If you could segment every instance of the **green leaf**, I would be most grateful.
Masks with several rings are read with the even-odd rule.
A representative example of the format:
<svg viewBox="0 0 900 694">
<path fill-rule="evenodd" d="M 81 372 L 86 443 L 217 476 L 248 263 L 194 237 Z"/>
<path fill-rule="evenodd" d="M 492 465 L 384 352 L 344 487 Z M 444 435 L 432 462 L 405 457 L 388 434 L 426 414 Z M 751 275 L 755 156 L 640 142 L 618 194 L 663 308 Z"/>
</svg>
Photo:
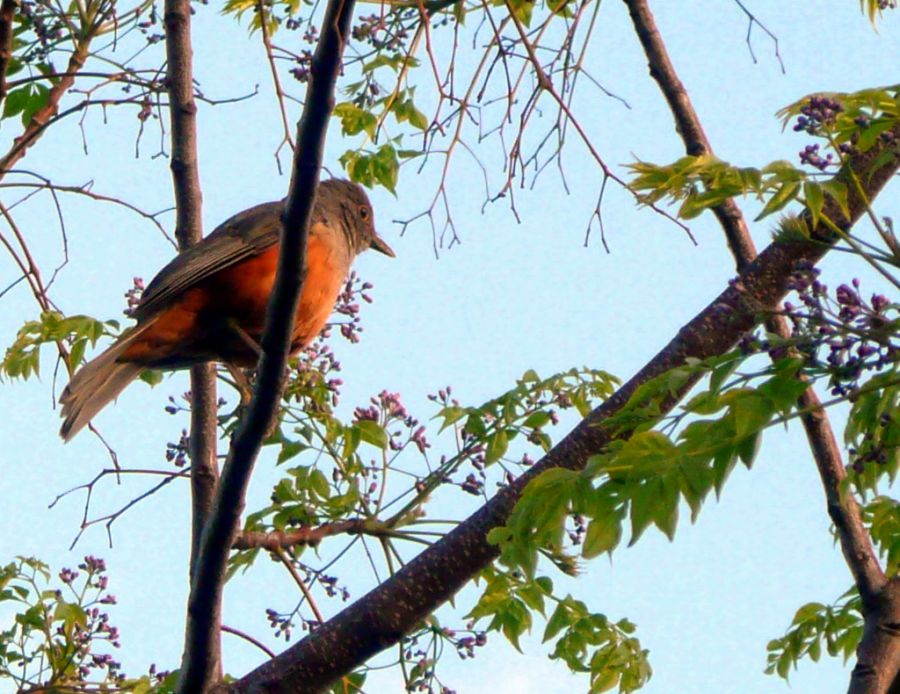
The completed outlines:
<svg viewBox="0 0 900 694">
<path fill-rule="evenodd" d="M 777 191 L 769 200 L 754 221 L 759 221 L 769 215 L 780 210 L 793 200 L 800 193 L 800 183 L 796 181 L 787 181 L 780 186 Z"/>
<path fill-rule="evenodd" d="M 283 441 L 276 463 L 277 466 L 294 457 L 307 448 L 308 446 L 299 441 L 288 441 Z"/>
<path fill-rule="evenodd" d="M 311 470 L 308 480 L 310 489 L 318 495 L 322 499 L 328 499 L 330 496 L 330 487 L 328 479 L 324 473 L 318 469 Z"/>
<path fill-rule="evenodd" d="M 442 431 L 456 422 L 466 415 L 468 411 L 467 409 L 457 406 L 448 406 L 441 409 L 435 417 L 444 419 L 439 430 Z"/>
<path fill-rule="evenodd" d="M 822 183 L 823 190 L 838 204 L 839 208 L 845 217 L 849 218 L 850 214 L 848 198 L 848 190 L 846 185 L 842 182 L 833 178 Z"/>
<path fill-rule="evenodd" d="M 547 622 L 543 636 L 542 641 L 546 642 L 556 636 L 562 629 L 568 627 L 572 622 L 567 599 L 557 604 L 556 608 Z"/>
<path fill-rule="evenodd" d="M 731 402 L 730 412 L 733 418 L 736 438 L 741 439 L 759 431 L 767 425 L 774 413 L 771 401 L 754 391 L 742 389 L 741 391 L 731 391 L 728 396 L 736 395 Z"/>
<path fill-rule="evenodd" d="M 138 378 L 153 387 L 161 383 L 164 379 L 164 375 L 162 371 L 155 369 L 144 369 Z"/>
<path fill-rule="evenodd" d="M 747 437 L 738 444 L 735 448 L 740 459 L 748 469 L 752 468 L 752 465 L 760 448 L 762 437 L 761 431 Z"/>
<path fill-rule="evenodd" d="M 662 475 L 660 488 L 662 492 L 657 501 L 653 516 L 654 524 L 667 536 L 670 541 L 674 540 L 678 517 L 678 503 L 680 499 L 679 485 L 676 477 L 671 474 Z"/>
<path fill-rule="evenodd" d="M 814 181 L 806 181 L 803 186 L 805 201 L 806 206 L 810 213 L 813 227 L 818 225 L 825 200 L 825 195 L 822 187 Z"/>
<path fill-rule="evenodd" d="M 599 518 L 595 518 L 589 523 L 582 546 L 582 556 L 588 559 L 595 557 L 605 552 L 611 553 L 618 545 L 621 539 L 622 531 L 620 519 L 610 516 Z"/>
<path fill-rule="evenodd" d="M 538 429 L 543 427 L 551 421 L 551 417 L 550 413 L 544 410 L 541 410 L 534 412 L 526 418 L 522 425 L 523 427 L 527 428 Z"/>
<path fill-rule="evenodd" d="M 824 604 L 817 602 L 810 602 L 799 608 L 795 614 L 792 625 L 798 625 L 808 621 L 827 609 Z"/>
<path fill-rule="evenodd" d="M 631 537 L 628 547 L 632 546 L 637 542 L 644 531 L 654 519 L 658 499 L 661 495 L 661 484 L 659 478 L 651 478 L 639 486 L 631 498 L 630 514 L 631 520 Z"/>
<path fill-rule="evenodd" d="M 341 122 L 342 131 L 344 135 L 356 135 L 361 132 L 365 131 L 369 137 L 374 139 L 377 122 L 376 116 L 370 112 L 364 110 L 352 102 L 343 102 L 336 105 L 333 111 L 334 116 L 340 118 Z"/>
<path fill-rule="evenodd" d="M 384 428 L 378 423 L 372 420 L 360 420 L 353 425 L 359 431 L 361 440 L 366 442 L 382 450 L 386 450 L 388 446 L 388 435 Z"/>
<path fill-rule="evenodd" d="M 507 450 L 509 441 L 507 433 L 505 429 L 499 429 L 488 437 L 485 458 L 485 464 L 489 465 L 501 459 Z"/>
<path fill-rule="evenodd" d="M 399 162 L 397 157 L 395 148 L 389 144 L 385 144 L 380 148 L 372 159 L 373 172 L 375 180 L 388 189 L 391 193 L 395 193 L 399 172 Z"/>
</svg>

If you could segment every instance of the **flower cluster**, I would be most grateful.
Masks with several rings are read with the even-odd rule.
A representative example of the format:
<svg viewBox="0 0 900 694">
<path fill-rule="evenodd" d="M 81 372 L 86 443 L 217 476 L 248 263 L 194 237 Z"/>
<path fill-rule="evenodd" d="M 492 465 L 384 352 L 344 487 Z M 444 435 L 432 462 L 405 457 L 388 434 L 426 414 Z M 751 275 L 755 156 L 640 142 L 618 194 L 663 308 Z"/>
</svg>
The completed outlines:
<svg viewBox="0 0 900 694">
<path fill-rule="evenodd" d="M 147 19 L 136 23 L 141 34 L 145 36 L 146 41 L 149 46 L 163 41 L 165 37 L 164 33 L 158 30 L 159 20 L 155 2 L 150 7 L 150 11 Z"/>
<path fill-rule="evenodd" d="M 167 461 L 179 468 L 183 468 L 187 464 L 190 453 L 190 439 L 186 429 L 182 429 L 180 439 L 176 442 L 167 442 L 165 457 Z"/>
<path fill-rule="evenodd" d="M 31 0 L 24 0 L 19 7 L 19 12 L 25 22 L 34 32 L 36 41 L 22 57 L 23 62 L 30 63 L 34 61 L 43 62 L 47 59 L 50 53 L 64 36 L 63 30 L 64 26 L 63 20 L 50 3 L 38 2 Z"/>
<path fill-rule="evenodd" d="M 360 17 L 358 23 L 352 29 L 352 36 L 355 40 L 368 43 L 376 50 L 400 51 L 409 35 L 409 31 L 402 21 L 402 16 L 398 13 L 389 13 L 385 15 L 372 14 L 364 17 Z"/>
<path fill-rule="evenodd" d="M 867 372 L 877 372 L 900 359 L 900 306 L 891 303 L 883 294 L 873 293 L 867 300 L 860 289 L 862 283 L 856 278 L 849 284 L 841 284 L 832 294 L 818 278 L 820 270 L 805 263 L 796 268 L 790 279 L 789 287 L 797 292 L 802 307 L 796 307 L 790 302 L 785 303 L 785 311 L 792 323 L 794 337 L 800 350 L 806 354 L 810 366 L 824 370 L 829 374 L 832 395 L 849 396 L 859 386 L 860 378 Z M 820 350 L 828 352 L 819 357 Z"/>
<path fill-rule="evenodd" d="M 90 678 L 95 670 L 105 671 L 108 680 L 120 682 L 125 676 L 120 672 L 121 666 L 109 653 L 94 652 L 98 642 L 105 641 L 114 648 L 120 648 L 118 628 L 111 624 L 109 614 L 100 607 L 117 604 L 115 596 L 106 592 L 108 585 L 107 567 L 103 559 L 88 555 L 78 566 L 78 571 L 64 567 L 59 574 L 60 580 L 69 587 L 81 605 L 84 618 L 71 624 L 61 623 L 55 631 L 57 637 L 69 640 L 78 663 L 78 675 L 83 679 Z M 61 591 L 56 591 L 57 600 L 63 602 Z M 84 587 L 76 587 L 75 583 L 81 578 Z"/>
<path fill-rule="evenodd" d="M 276 638 L 283 636 L 286 642 L 290 640 L 293 627 L 294 627 L 292 615 L 288 614 L 283 614 L 271 608 L 267 608 L 265 611 L 269 626 L 274 630 L 274 634 Z"/>
<path fill-rule="evenodd" d="M 141 277 L 135 276 L 133 279 L 133 286 L 125 292 L 124 296 L 126 301 L 126 307 L 123 312 L 125 316 L 131 316 L 140 303 L 143 292 L 145 288 L 144 282 Z"/>
<path fill-rule="evenodd" d="M 793 129 L 796 132 L 804 131 L 812 135 L 822 134 L 824 128 L 833 124 L 838 113 L 843 111 L 842 105 L 834 99 L 824 96 L 812 96 L 806 105 L 804 105 Z"/>
<path fill-rule="evenodd" d="M 305 618 L 300 611 L 303 603 L 299 603 L 291 612 L 282 613 L 272 608 L 267 608 L 265 612 L 267 620 L 276 637 L 284 637 L 285 641 L 290 641 L 295 624 L 295 619 L 299 620 L 303 631 L 312 632 L 321 625 L 318 620 Z M 312 586 L 315 581 L 323 588 L 327 596 L 332 598 L 339 597 L 344 603 L 350 599 L 350 592 L 344 587 L 339 585 L 338 578 L 312 569 L 304 564 L 295 562 L 295 565 L 303 575 L 303 579 L 307 586 Z"/>
<path fill-rule="evenodd" d="M 375 286 L 369 282 L 363 282 L 353 270 L 348 278 L 336 302 L 334 311 L 339 315 L 348 317 L 350 321 L 339 323 L 340 332 L 343 337 L 352 343 L 356 343 L 360 340 L 359 335 L 363 330 L 359 318 L 360 308 L 359 299 L 370 305 L 373 301 L 370 291 Z"/>
<path fill-rule="evenodd" d="M 310 77 L 313 57 L 312 50 L 304 49 L 293 59 L 298 65 L 290 70 L 296 80 L 302 83 L 306 83 Z"/>
<path fill-rule="evenodd" d="M 354 408 L 354 421 L 371 421 L 379 423 L 388 433 L 390 451 L 400 451 L 409 443 L 415 445 L 419 452 L 424 454 L 427 448 L 431 447 L 425 435 L 425 426 L 420 424 L 419 420 L 409 414 L 406 408 L 401 401 L 399 393 L 393 393 L 383 390 L 376 397 L 372 397 L 368 406 Z M 403 428 L 390 431 L 390 426 L 398 424 Z"/>
<path fill-rule="evenodd" d="M 802 164 L 807 164 L 822 171 L 833 164 L 833 156 L 830 152 L 823 158 L 819 153 L 819 144 L 808 144 L 799 153 L 799 159 Z"/>
</svg>

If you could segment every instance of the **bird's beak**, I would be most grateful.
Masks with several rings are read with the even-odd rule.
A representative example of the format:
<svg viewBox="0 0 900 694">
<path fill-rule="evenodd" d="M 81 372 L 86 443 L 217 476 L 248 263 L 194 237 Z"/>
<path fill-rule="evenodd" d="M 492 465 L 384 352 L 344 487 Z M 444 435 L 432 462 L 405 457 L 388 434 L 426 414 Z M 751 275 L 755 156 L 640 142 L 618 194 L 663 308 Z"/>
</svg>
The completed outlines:
<svg viewBox="0 0 900 694">
<path fill-rule="evenodd" d="M 371 241 L 370 248 L 391 257 L 396 257 L 395 253 L 392 249 L 381 237 L 376 234 Z"/>
</svg>

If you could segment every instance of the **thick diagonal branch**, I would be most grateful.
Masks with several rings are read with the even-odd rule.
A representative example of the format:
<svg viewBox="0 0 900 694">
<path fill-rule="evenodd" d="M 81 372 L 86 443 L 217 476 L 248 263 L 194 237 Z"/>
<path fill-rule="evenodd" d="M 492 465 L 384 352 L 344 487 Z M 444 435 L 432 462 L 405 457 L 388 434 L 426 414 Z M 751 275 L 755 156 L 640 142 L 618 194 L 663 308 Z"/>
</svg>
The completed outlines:
<svg viewBox="0 0 900 694">
<path fill-rule="evenodd" d="M 603 424 L 621 409 L 641 384 L 685 363 L 689 359 L 704 359 L 723 353 L 770 314 L 788 291 L 788 278 L 799 262 L 817 263 L 831 247 L 833 240 L 824 226 L 814 229 L 812 240 L 783 239 L 773 243 L 706 308 L 680 330 L 676 337 L 608 400 L 586 417 L 529 472 L 499 493 L 452 532 L 426 550 L 390 578 L 301 641 L 231 686 L 233 692 L 317 692 L 378 652 L 394 644 L 498 556 L 497 548 L 485 539 L 491 529 L 504 524 L 529 479 L 555 466 L 581 470 L 590 456 L 603 451 L 613 438 L 627 436 L 629 432 L 613 431 Z M 895 155 L 886 165 L 864 176 L 866 200 L 852 193 L 849 202 L 850 215 L 847 219 L 830 200 L 823 211 L 847 230 L 865 213 L 866 205 L 900 167 L 900 159 Z M 836 177 L 847 183 L 850 165 L 858 172 L 870 172 L 872 161 L 886 150 L 880 146 L 853 159 Z M 658 405 L 662 413 L 669 411 L 694 385 L 689 383 Z M 900 136 L 900 125 L 894 134 Z"/>
<path fill-rule="evenodd" d="M 866 606 L 867 620 L 894 623 L 896 619 L 890 616 L 900 612 L 900 604 L 892 605 L 881 596 L 887 581 L 861 516 L 860 508 L 852 494 L 842 493 L 841 487 L 846 475 L 839 446 L 827 416 L 814 389 L 810 386 L 799 398 L 798 409 L 804 413 L 801 418 L 825 492 L 828 511 L 837 531 L 843 554 Z M 651 75 L 657 82 L 670 108 L 688 154 L 697 155 L 713 153 L 698 116 L 669 56 L 646 0 L 624 0 L 647 58 Z M 900 642 L 894 629 L 868 629 L 866 639 L 878 639 L 878 644 L 862 642 L 858 655 L 859 665 L 854 671 L 851 691 L 866 692 L 882 691 L 895 679 L 900 668 Z M 739 270 L 748 265 L 756 256 L 756 250 L 740 210 L 732 198 L 713 209 L 725 233 Z M 784 317 L 774 315 L 768 322 L 769 329 L 784 338 L 790 338 L 790 330 Z M 878 668 L 869 667 L 872 658 L 878 662 Z"/>
<path fill-rule="evenodd" d="M 215 617 L 221 603 L 227 558 L 244 504 L 249 478 L 267 428 L 275 415 L 280 396 L 294 318 L 302 285 L 308 223 L 317 185 L 327 125 L 333 106 L 333 93 L 349 31 L 354 0 L 330 0 L 325 11 L 321 36 L 313 58 L 312 71 L 298 133 L 291 184 L 284 214 L 278 267 L 273 293 L 270 299 L 261 344 L 262 351 L 253 398 L 233 440 L 223 469 L 212 512 L 204 528 L 189 598 L 187 634 L 178 691 L 191 694 L 208 690 L 215 676 L 211 655 L 217 631 Z"/>
</svg>

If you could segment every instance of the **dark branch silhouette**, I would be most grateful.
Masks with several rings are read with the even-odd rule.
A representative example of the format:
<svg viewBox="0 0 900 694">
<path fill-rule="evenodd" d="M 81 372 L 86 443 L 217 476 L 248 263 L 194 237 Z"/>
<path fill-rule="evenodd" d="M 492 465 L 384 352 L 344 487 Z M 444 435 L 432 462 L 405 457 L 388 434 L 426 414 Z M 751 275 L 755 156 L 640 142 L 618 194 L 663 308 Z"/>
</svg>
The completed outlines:
<svg viewBox="0 0 900 694">
<path fill-rule="evenodd" d="M 354 0 L 330 0 L 325 12 L 321 35 L 314 55 L 306 100 L 299 126 L 290 188 L 284 212 L 279 260 L 274 290 L 269 302 L 261 345 L 262 351 L 252 400 L 232 441 L 217 491 L 212 512 L 203 531 L 189 598 L 186 642 L 178 688 L 179 692 L 190 693 L 206 691 L 216 679 L 212 656 L 218 632 L 216 619 L 221 601 L 228 553 L 244 507 L 247 484 L 264 437 L 275 415 L 280 396 L 294 318 L 302 286 L 308 224 L 317 186 L 327 125 L 333 106 L 333 93 L 349 32 Z"/>
</svg>

